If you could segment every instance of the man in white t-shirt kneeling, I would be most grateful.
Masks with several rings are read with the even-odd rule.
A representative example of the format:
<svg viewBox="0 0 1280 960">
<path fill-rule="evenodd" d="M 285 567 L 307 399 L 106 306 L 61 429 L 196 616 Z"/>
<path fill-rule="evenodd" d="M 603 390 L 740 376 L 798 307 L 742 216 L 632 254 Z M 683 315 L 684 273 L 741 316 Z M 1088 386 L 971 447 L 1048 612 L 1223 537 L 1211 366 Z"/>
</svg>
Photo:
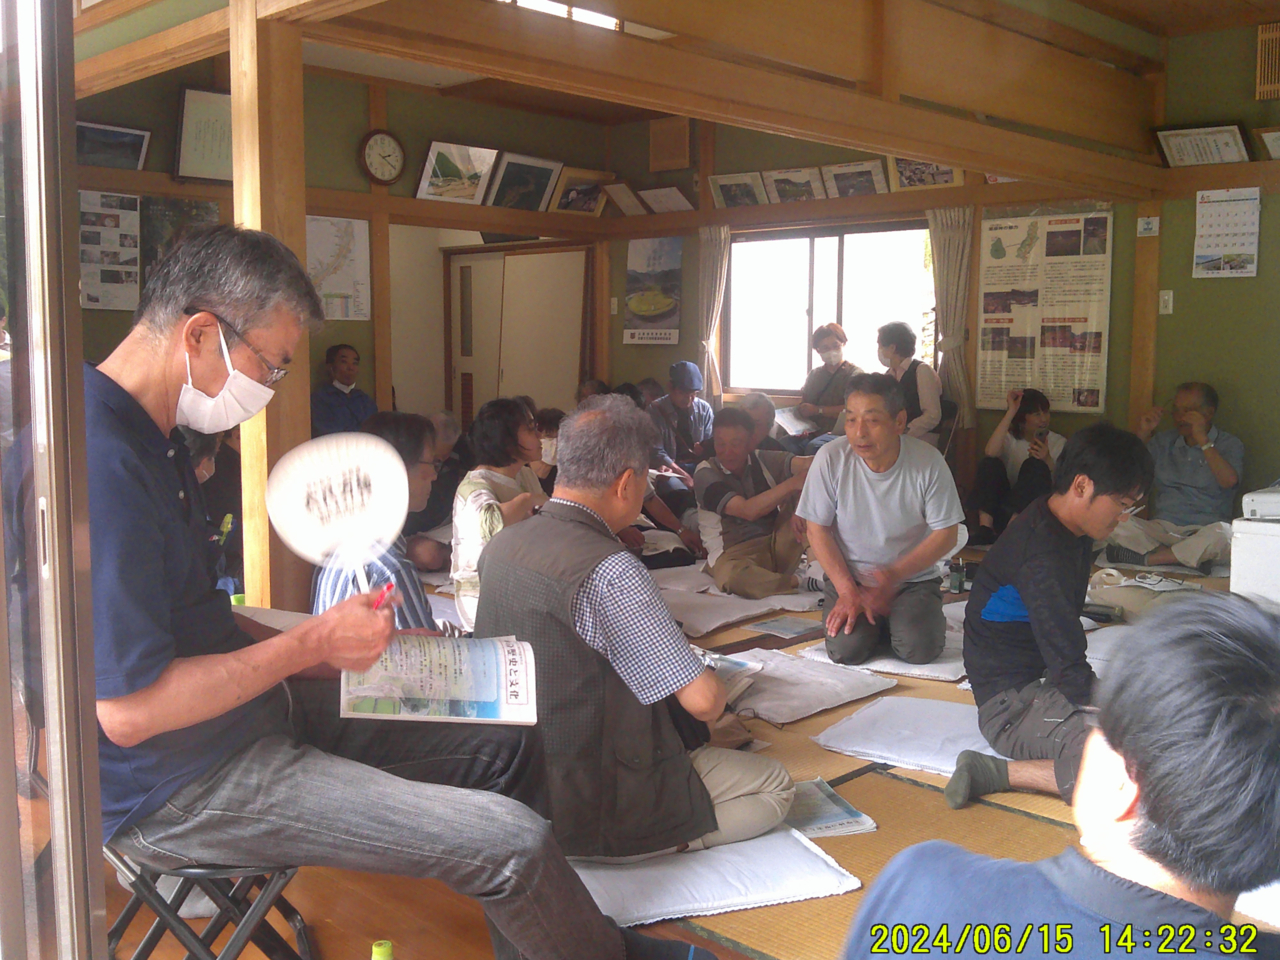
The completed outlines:
<svg viewBox="0 0 1280 960">
<path fill-rule="evenodd" d="M 848 382 L 845 404 L 845 436 L 824 446 L 814 459 L 796 513 L 805 520 L 812 550 L 825 572 L 827 652 L 835 663 L 857 664 L 869 659 L 886 638 L 894 654 L 910 663 L 929 663 L 943 650 L 945 627 L 937 562 L 956 549 L 958 526 L 965 518 L 954 481 L 942 455 L 928 443 L 904 435 L 907 415 L 899 383 L 885 374 L 859 374 Z"/>
</svg>

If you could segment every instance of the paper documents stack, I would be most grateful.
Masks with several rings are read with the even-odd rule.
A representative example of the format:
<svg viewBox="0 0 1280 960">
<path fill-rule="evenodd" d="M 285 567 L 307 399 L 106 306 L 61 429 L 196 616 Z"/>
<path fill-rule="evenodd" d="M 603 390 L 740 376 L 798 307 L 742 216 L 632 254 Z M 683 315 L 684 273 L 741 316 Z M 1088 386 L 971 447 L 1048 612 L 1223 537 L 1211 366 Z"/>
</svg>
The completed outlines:
<svg viewBox="0 0 1280 960">
<path fill-rule="evenodd" d="M 537 722 L 535 673 L 532 646 L 513 637 L 478 639 L 402 635 L 390 644 L 374 666 L 361 674 L 343 670 L 341 682 L 341 717 L 359 718 L 533 725 Z"/>
<path fill-rule="evenodd" d="M 815 423 L 799 415 L 798 408 L 793 406 L 776 409 L 775 422 L 791 436 L 796 436 L 816 432 L 818 428 Z"/>
<path fill-rule="evenodd" d="M 810 839 L 825 837 L 850 835 L 875 831 L 878 827 L 870 817 L 858 811 L 836 793 L 821 777 L 815 780 L 796 783 L 795 797 L 785 824 Z"/>
</svg>

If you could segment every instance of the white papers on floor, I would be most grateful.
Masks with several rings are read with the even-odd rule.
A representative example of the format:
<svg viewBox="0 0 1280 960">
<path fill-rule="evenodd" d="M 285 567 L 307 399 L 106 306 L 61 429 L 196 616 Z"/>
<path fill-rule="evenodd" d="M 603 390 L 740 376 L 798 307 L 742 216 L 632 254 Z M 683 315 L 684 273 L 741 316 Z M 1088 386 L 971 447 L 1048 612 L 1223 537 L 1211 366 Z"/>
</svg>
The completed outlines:
<svg viewBox="0 0 1280 960">
<path fill-rule="evenodd" d="M 844 755 L 947 776 L 954 772 L 956 756 L 964 750 L 972 750 L 992 756 L 999 756 L 985 740 L 978 728 L 977 706 L 916 698 L 895 696 L 876 700 L 811 739 L 824 748 Z"/>
<path fill-rule="evenodd" d="M 957 643 L 948 635 L 942 652 L 936 660 L 926 664 L 912 664 L 891 653 L 873 657 L 855 668 L 881 673 L 925 679 L 954 682 L 965 675 L 962 640 Z M 801 650 L 799 655 L 815 662 L 832 664 L 824 640 Z"/>
<path fill-rule="evenodd" d="M 817 609 L 818 594 L 784 595 L 758 600 L 750 600 L 724 595 L 719 596 L 676 589 L 663 589 L 662 596 L 673 616 L 681 625 L 686 635 L 695 638 L 730 624 L 784 610 L 795 612 Z"/>
<path fill-rule="evenodd" d="M 704 652 L 703 657 L 707 664 L 714 670 L 726 689 L 727 702 L 731 702 L 739 696 L 754 682 L 754 675 L 764 670 L 763 664 L 756 662 L 750 662 L 711 652 Z"/>
<path fill-rule="evenodd" d="M 843 704 L 874 695 L 896 685 L 896 681 L 862 670 L 809 661 L 774 650 L 755 649 L 735 654 L 735 659 L 763 664 L 763 670 L 753 676 L 753 683 L 731 705 L 736 714 L 757 717 L 773 724 L 782 725 Z"/>
<path fill-rule="evenodd" d="M 1087 634 L 1087 642 L 1086 657 L 1095 674 L 1100 677 L 1115 657 L 1121 644 L 1136 636 L 1133 625 L 1118 624 L 1105 627 Z"/>
<path fill-rule="evenodd" d="M 1236 910 L 1240 913 L 1264 923 L 1273 928 L 1280 928 L 1280 880 L 1267 886 L 1242 893 L 1236 903 Z"/>
<path fill-rule="evenodd" d="M 628 864 L 604 864 L 576 861 L 572 864 L 603 913 L 624 927 L 681 917 L 705 915 L 843 894 L 860 888 L 862 884 L 811 841 L 784 825 L 758 838 L 694 852 L 671 854 Z"/>
<path fill-rule="evenodd" d="M 823 778 L 797 783 L 794 801 L 785 822 L 789 826 L 809 838 L 850 835 L 875 831 L 876 827 L 874 820 L 854 808 L 834 791 Z"/>
<path fill-rule="evenodd" d="M 450 596 L 430 593 L 427 597 L 430 605 L 433 617 L 438 623 L 448 622 L 457 625 L 460 629 L 465 629 L 460 618 L 454 598 Z"/>
</svg>

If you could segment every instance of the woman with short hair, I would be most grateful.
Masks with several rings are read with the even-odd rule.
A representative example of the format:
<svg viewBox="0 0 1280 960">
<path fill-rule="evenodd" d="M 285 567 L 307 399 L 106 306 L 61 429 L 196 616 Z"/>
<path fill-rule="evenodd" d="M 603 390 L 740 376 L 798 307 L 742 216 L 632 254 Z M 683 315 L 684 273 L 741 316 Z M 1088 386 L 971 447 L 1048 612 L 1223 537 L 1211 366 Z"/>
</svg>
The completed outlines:
<svg viewBox="0 0 1280 960">
<path fill-rule="evenodd" d="M 971 546 L 992 544 L 1009 522 L 1039 497 L 1052 492 L 1054 466 L 1066 443 L 1066 438 L 1050 430 L 1050 401 L 1044 393 L 1033 388 L 1010 390 L 1007 396 L 1007 411 L 986 443 L 984 458 L 980 463 L 969 506 L 979 512 L 979 526 L 968 539 Z"/>
<path fill-rule="evenodd" d="M 540 459 L 542 450 L 534 418 L 524 403 L 515 399 L 502 398 L 485 403 L 480 409 L 469 431 L 470 444 L 478 465 L 467 474 L 459 485 L 454 500 L 451 574 L 459 616 L 468 632 L 473 631 L 480 590 L 478 560 L 486 544 L 506 526 L 527 519 L 547 498 L 529 464 Z"/>
<path fill-rule="evenodd" d="M 936 446 L 939 438 L 936 431 L 942 419 L 941 402 L 942 387 L 938 375 L 931 365 L 915 358 L 917 338 L 914 330 L 905 322 L 894 321 L 880 327 L 877 335 L 878 359 L 901 385 L 908 417 L 906 435 L 921 439 Z"/>
</svg>

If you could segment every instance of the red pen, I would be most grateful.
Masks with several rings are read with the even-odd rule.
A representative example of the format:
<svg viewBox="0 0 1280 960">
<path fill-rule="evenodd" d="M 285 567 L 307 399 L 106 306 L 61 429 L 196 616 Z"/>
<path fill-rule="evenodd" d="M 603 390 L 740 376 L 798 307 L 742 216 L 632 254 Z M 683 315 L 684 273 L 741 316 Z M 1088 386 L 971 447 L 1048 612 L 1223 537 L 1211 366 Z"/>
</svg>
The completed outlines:
<svg viewBox="0 0 1280 960">
<path fill-rule="evenodd" d="M 376 611 L 381 607 L 388 598 L 394 591 L 394 583 L 387 583 L 378 594 L 373 604 L 372 609 Z"/>
</svg>

